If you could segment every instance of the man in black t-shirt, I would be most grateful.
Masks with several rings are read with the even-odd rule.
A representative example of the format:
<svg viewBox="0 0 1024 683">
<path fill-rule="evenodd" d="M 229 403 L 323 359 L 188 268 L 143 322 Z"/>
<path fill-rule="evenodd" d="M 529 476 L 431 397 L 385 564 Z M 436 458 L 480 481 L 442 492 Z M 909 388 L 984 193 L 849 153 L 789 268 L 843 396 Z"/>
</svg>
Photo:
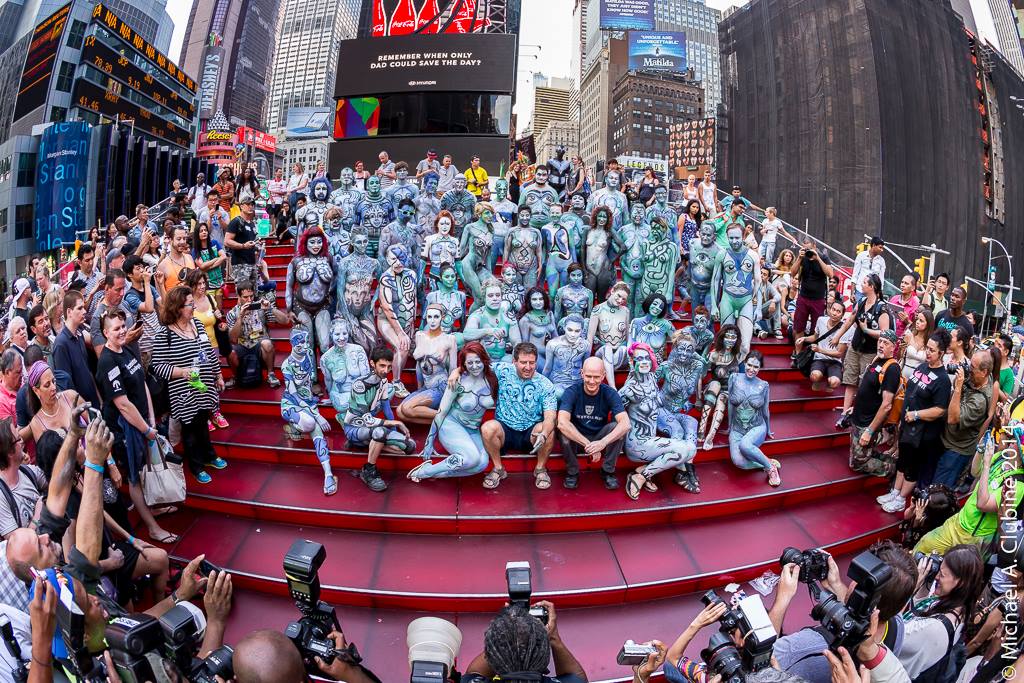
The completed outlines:
<svg viewBox="0 0 1024 683">
<path fill-rule="evenodd" d="M 833 268 L 826 254 L 818 252 L 812 238 L 806 237 L 800 250 L 800 257 L 791 273 L 792 277 L 799 277 L 800 289 L 793 317 L 792 335 L 803 336 L 807 333 L 807 321 L 815 321 L 824 314 L 828 280 L 833 275 Z"/>
<path fill-rule="evenodd" d="M 584 361 L 581 371 L 581 381 L 567 388 L 560 399 L 557 420 L 559 436 L 566 465 L 566 474 L 563 484 L 566 489 L 575 489 L 578 484 L 579 469 L 578 458 L 581 452 L 589 456 L 592 462 L 602 461 L 602 474 L 606 488 L 612 491 L 620 486 L 615 476 L 615 466 L 630 428 L 630 422 L 619 393 L 604 383 L 605 369 L 603 361 L 594 356 Z"/>
<path fill-rule="evenodd" d="M 876 462 L 875 447 L 876 441 L 875 436 L 885 422 L 900 384 L 901 370 L 899 364 L 893 358 L 898 342 L 895 332 L 890 329 L 882 332 L 877 341 L 877 356 L 865 371 L 859 383 L 850 415 L 851 434 L 850 467 L 856 471 L 877 474 L 880 463 Z"/>
<path fill-rule="evenodd" d="M 935 317 L 936 328 L 943 329 L 951 332 L 959 326 L 967 330 L 969 336 L 974 336 L 974 327 L 970 320 L 964 312 L 963 307 L 966 300 L 966 293 L 962 287 L 954 287 L 949 296 L 949 304 L 947 309 L 943 311 Z"/>
<path fill-rule="evenodd" d="M 239 202 L 240 215 L 231 220 L 225 231 L 225 247 L 231 256 L 232 276 L 236 282 L 249 281 L 257 284 L 258 254 L 258 235 L 255 222 L 255 210 L 253 200 Z"/>
</svg>

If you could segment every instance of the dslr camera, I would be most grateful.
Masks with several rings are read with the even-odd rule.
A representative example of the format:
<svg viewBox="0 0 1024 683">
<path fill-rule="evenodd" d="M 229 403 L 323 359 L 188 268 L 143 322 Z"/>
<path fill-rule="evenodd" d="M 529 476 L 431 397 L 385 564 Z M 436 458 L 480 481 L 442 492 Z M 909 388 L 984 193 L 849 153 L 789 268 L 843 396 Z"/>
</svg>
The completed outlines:
<svg viewBox="0 0 1024 683">
<path fill-rule="evenodd" d="M 870 551 L 865 551 L 854 558 L 847 573 L 848 578 L 856 582 L 855 588 L 849 592 L 845 605 L 835 594 L 821 587 L 820 570 L 813 569 L 805 576 L 801 570 L 800 581 L 806 584 L 812 599 L 815 603 L 811 611 L 811 617 L 820 624 L 816 629 L 825 639 L 830 649 L 836 652 L 841 645 L 852 653 L 864 639 L 870 626 L 870 618 L 880 599 L 879 589 L 892 577 L 892 569 Z M 779 560 L 783 565 L 794 562 L 794 549 L 788 547 Z M 821 551 L 803 551 L 802 555 Z M 827 561 L 824 576 L 827 576 Z"/>
<path fill-rule="evenodd" d="M 934 580 L 941 566 L 942 560 L 942 556 L 935 552 L 926 555 L 921 552 L 914 552 L 914 561 L 918 564 L 923 560 L 928 560 L 928 567 L 924 576 L 924 585 L 930 585 Z"/>
<path fill-rule="evenodd" d="M 320 599 L 321 588 L 318 571 L 326 558 L 326 551 L 322 544 L 313 541 L 296 539 L 284 557 L 283 566 L 290 593 L 301 615 L 299 619 L 288 624 L 284 632 L 300 651 L 308 671 L 315 674 L 319 671 L 314 658 L 319 657 L 329 664 L 337 657 L 350 664 L 357 665 L 363 660 L 355 645 L 351 643 L 343 650 L 338 650 L 329 635 L 333 631 L 342 632 L 335 608 Z"/>
<path fill-rule="evenodd" d="M 800 582 L 808 583 L 812 581 L 824 581 L 828 574 L 828 555 L 821 550 L 813 549 L 802 551 L 792 547 L 787 547 L 783 552 L 780 558 L 780 563 L 784 566 L 788 564 L 797 564 L 800 570 L 799 577 Z"/>
<path fill-rule="evenodd" d="M 711 636 L 708 647 L 700 652 L 711 674 L 720 674 L 724 682 L 741 683 L 745 678 L 745 674 L 759 671 L 770 665 L 773 645 L 777 638 L 777 633 L 759 596 L 747 596 L 738 601 L 735 607 L 729 607 L 719 619 L 719 631 Z M 705 606 L 726 604 L 714 590 L 708 590 L 700 599 Z M 732 639 L 733 633 L 738 630 L 744 639 L 742 648 L 736 646 Z"/>
<path fill-rule="evenodd" d="M 530 606 L 530 600 L 532 593 L 531 567 L 528 562 L 519 561 L 517 562 L 507 562 L 506 567 L 506 578 L 510 606 L 518 606 L 528 611 L 530 615 L 538 619 L 544 624 L 548 624 L 549 614 L 547 608 L 542 606 Z"/>
</svg>

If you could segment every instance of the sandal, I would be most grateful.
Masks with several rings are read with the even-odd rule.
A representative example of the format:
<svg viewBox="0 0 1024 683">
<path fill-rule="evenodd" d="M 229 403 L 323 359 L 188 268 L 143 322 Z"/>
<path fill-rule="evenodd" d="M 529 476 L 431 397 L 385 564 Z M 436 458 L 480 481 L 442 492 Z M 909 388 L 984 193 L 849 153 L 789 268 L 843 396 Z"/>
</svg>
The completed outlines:
<svg viewBox="0 0 1024 683">
<path fill-rule="evenodd" d="M 645 478 L 644 484 L 643 486 L 646 491 L 653 493 L 658 491 L 658 487 L 652 478 Z"/>
<path fill-rule="evenodd" d="M 768 470 L 768 481 L 769 485 L 773 487 L 777 487 L 781 485 L 781 478 L 779 473 L 778 468 L 774 466 Z"/>
<path fill-rule="evenodd" d="M 633 500 L 637 500 L 639 496 L 640 491 L 643 487 L 645 482 L 643 475 L 638 472 L 634 472 L 627 478 L 625 490 L 628 497 Z"/>
<path fill-rule="evenodd" d="M 170 514 L 174 514 L 178 511 L 177 507 L 173 505 L 169 505 L 149 510 L 154 518 Z"/>
<path fill-rule="evenodd" d="M 333 475 L 325 476 L 323 490 L 324 496 L 330 496 L 335 494 L 338 489 L 338 479 Z"/>
<path fill-rule="evenodd" d="M 430 461 L 425 461 L 414 468 L 407 473 L 407 478 L 411 481 L 415 483 L 420 483 L 424 477 L 421 477 L 418 473 L 425 467 L 430 464 Z"/>
<path fill-rule="evenodd" d="M 166 544 L 170 544 L 175 543 L 180 540 L 180 536 L 163 530 L 163 535 L 158 535 L 150 534 L 150 539 L 157 543 Z"/>
<path fill-rule="evenodd" d="M 535 482 L 536 487 L 541 490 L 546 490 L 550 488 L 551 484 L 551 480 L 546 470 L 547 469 L 539 468 L 534 470 Z"/>
<path fill-rule="evenodd" d="M 502 480 L 504 480 L 507 476 L 507 472 L 504 468 L 496 469 L 491 470 L 484 478 L 483 483 L 484 488 L 492 490 L 497 488 Z"/>
</svg>

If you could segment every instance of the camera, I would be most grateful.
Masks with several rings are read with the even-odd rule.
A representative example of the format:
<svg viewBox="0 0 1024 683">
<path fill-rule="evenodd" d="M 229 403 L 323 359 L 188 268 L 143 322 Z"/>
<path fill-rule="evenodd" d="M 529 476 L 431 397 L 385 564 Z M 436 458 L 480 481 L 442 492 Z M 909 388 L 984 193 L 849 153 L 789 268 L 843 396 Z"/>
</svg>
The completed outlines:
<svg viewBox="0 0 1024 683">
<path fill-rule="evenodd" d="M 716 675 L 720 675 L 722 683 L 743 683 L 745 679 L 745 673 L 743 669 L 743 662 L 738 649 L 729 636 L 721 632 L 716 632 L 710 638 L 708 647 L 703 649 L 700 654 L 707 667 L 709 679 Z"/>
<path fill-rule="evenodd" d="M 234 677 L 232 664 L 233 650 L 230 646 L 225 645 L 208 653 L 207 658 L 195 660 L 191 669 L 189 680 L 193 683 L 216 683 L 216 677 L 219 676 L 226 681 Z"/>
<path fill-rule="evenodd" d="M 719 635 L 723 636 L 732 644 L 731 638 L 734 632 L 738 630 L 744 639 L 742 650 L 733 646 L 746 672 L 756 672 L 770 665 L 772 649 L 777 637 L 777 633 L 759 596 L 748 596 L 739 600 L 735 607 L 729 608 L 719 619 Z M 712 589 L 701 596 L 701 601 L 706 607 L 725 602 Z M 709 643 L 709 657 L 720 649 L 714 635 Z M 734 672 L 728 675 L 722 670 L 723 680 L 727 680 Z M 718 656 L 728 658 L 728 653 L 724 652 Z M 710 669 L 712 663 L 705 657 Z"/>
<path fill-rule="evenodd" d="M 809 583 L 815 581 L 824 581 L 828 574 L 828 555 L 821 550 L 813 549 L 802 551 L 792 547 L 787 547 L 783 552 L 780 558 L 780 565 L 795 564 L 800 567 L 799 580 L 804 583 Z"/>
<path fill-rule="evenodd" d="M 407 640 L 409 663 L 411 672 L 410 683 L 441 683 L 448 680 L 451 675 L 456 680 L 460 679 L 454 669 L 454 662 L 458 655 L 462 641 L 461 631 L 451 622 L 435 617 L 421 617 L 412 621 L 407 628 Z"/>
<path fill-rule="evenodd" d="M 649 655 L 657 653 L 657 648 L 651 645 L 638 644 L 631 640 L 626 640 L 618 654 L 616 660 L 619 665 L 632 666 L 637 666 L 642 664 L 647 661 Z"/>
<path fill-rule="evenodd" d="M 530 615 L 538 619 L 546 625 L 549 618 L 548 609 L 542 606 L 530 606 L 530 600 L 532 593 L 531 569 L 529 563 L 524 561 L 506 563 L 506 579 L 510 606 L 518 606 L 528 611 Z"/>
<path fill-rule="evenodd" d="M 816 257 L 816 253 L 813 249 L 809 249 L 805 251 L 805 256 L 808 258 L 812 259 Z"/>
<path fill-rule="evenodd" d="M 815 603 L 811 611 L 811 617 L 820 624 L 817 629 L 825 639 L 829 648 L 836 652 L 841 645 L 852 653 L 864 639 L 870 626 L 871 615 L 878 603 L 880 596 L 879 591 L 892 577 L 892 569 L 870 551 L 865 551 L 854 558 L 846 575 L 857 584 L 849 593 L 845 604 L 832 592 L 822 588 L 816 579 L 807 580 L 808 590 Z M 783 560 L 787 559 L 787 553 L 783 553 Z"/>
<path fill-rule="evenodd" d="M 329 635 L 333 631 L 342 632 L 335 608 L 320 600 L 321 587 L 318 572 L 326 558 L 326 551 L 322 544 L 313 541 L 296 539 L 284 557 L 283 566 L 290 594 L 301 614 L 300 619 L 289 623 L 284 632 L 299 650 L 308 670 L 315 673 L 319 670 L 315 662 L 317 656 L 329 664 L 337 657 L 351 664 L 360 664 L 361 658 L 355 645 L 350 643 L 345 650 L 338 650 Z"/>
<path fill-rule="evenodd" d="M 924 585 L 929 585 L 935 578 L 941 566 L 942 558 L 937 552 L 933 552 L 927 555 L 921 552 L 914 552 L 914 560 L 918 565 L 923 560 L 928 560 L 928 567 L 924 575 Z"/>
</svg>

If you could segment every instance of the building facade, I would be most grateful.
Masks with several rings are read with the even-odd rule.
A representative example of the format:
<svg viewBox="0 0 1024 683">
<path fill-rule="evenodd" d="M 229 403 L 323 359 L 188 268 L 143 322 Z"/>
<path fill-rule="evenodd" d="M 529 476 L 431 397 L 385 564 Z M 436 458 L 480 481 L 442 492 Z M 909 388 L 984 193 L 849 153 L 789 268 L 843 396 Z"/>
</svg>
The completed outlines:
<svg viewBox="0 0 1024 683">
<path fill-rule="evenodd" d="M 1011 4 L 1010 0 L 987 0 L 995 30 L 999 49 L 1009 62 L 1019 73 L 1024 74 L 1024 51 L 1022 47 L 1021 36 L 1017 22 L 1017 11 Z"/>
<path fill-rule="evenodd" d="M 548 122 L 543 130 L 535 135 L 535 149 L 538 163 L 543 163 L 548 159 L 554 157 L 558 146 L 566 149 L 565 159 L 569 159 L 578 152 L 578 127 L 577 122 L 565 120 L 553 120 Z"/>
<path fill-rule="evenodd" d="M 596 60 L 590 63 L 583 77 L 580 90 L 579 151 L 585 163 L 593 168 L 596 162 L 609 158 L 612 130 L 610 117 L 611 113 L 611 96 L 614 85 L 628 70 L 628 51 L 626 41 L 611 39 L 608 43 L 607 47 L 601 50 Z"/>
<path fill-rule="evenodd" d="M 274 58 L 266 115 L 266 129 L 279 137 L 284 133 L 289 107 L 326 106 L 332 102 L 332 88 L 336 77 L 339 42 L 356 37 L 360 0 L 325 0 L 319 4 L 305 0 L 284 0 L 276 33 L 277 46 Z"/>
<path fill-rule="evenodd" d="M 175 23 L 166 10 L 166 0 L 112 0 L 103 3 L 136 31 L 136 33 L 161 53 L 168 54 Z M 0 52 L 5 51 L 17 40 L 34 29 L 37 24 L 57 11 L 69 2 L 69 0 L 2 0 L 0 4 Z"/>
<path fill-rule="evenodd" d="M 537 135 L 546 130 L 549 121 L 563 121 L 568 120 L 570 107 L 570 91 L 567 89 L 545 86 L 534 87 L 533 117 L 531 126 L 533 133 Z"/>
<path fill-rule="evenodd" d="M 701 83 L 682 76 L 670 74 L 658 74 L 630 71 L 623 76 L 614 87 L 612 98 L 611 129 L 611 156 L 637 156 L 658 159 L 668 159 L 670 125 L 674 123 L 699 119 L 703 116 L 705 91 Z"/>
<path fill-rule="evenodd" d="M 722 83 L 718 34 L 718 24 L 721 19 L 721 12 L 706 5 L 705 0 L 659 0 L 654 3 L 655 15 L 655 30 L 660 31 L 678 31 L 686 34 L 687 56 L 687 66 L 694 70 L 694 77 L 702 82 L 705 93 L 704 99 L 706 111 L 711 115 L 715 113 L 721 100 Z"/>
<path fill-rule="evenodd" d="M 281 166 L 285 171 L 286 178 L 290 175 L 292 166 L 296 163 L 301 163 L 308 174 L 313 172 L 320 161 L 327 163 L 330 143 L 329 138 L 317 138 L 315 139 L 300 139 L 280 141 L 277 145 L 277 158 L 282 159 Z"/>
</svg>

